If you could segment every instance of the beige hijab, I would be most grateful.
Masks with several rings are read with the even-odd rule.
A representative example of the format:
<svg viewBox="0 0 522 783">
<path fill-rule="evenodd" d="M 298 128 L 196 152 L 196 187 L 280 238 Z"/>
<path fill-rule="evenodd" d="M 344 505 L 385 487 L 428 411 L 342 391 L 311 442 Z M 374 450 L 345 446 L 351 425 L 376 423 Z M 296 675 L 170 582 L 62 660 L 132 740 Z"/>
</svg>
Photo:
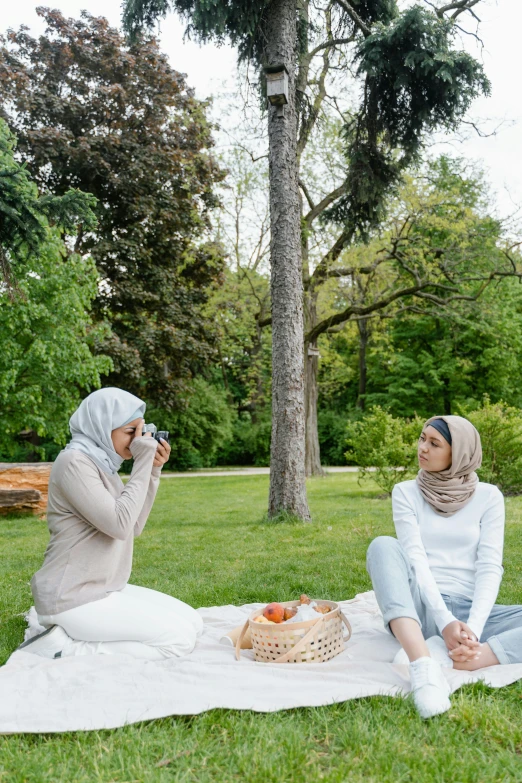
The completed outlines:
<svg viewBox="0 0 522 783">
<path fill-rule="evenodd" d="M 471 423 L 463 417 L 450 415 L 451 416 L 435 416 L 426 421 L 423 427 L 423 431 L 434 419 L 443 419 L 448 426 L 452 440 L 452 464 L 445 470 L 437 472 L 430 472 L 420 469 L 416 480 L 419 488 L 424 498 L 439 515 L 448 517 L 460 510 L 470 501 L 474 493 L 478 482 L 478 478 L 475 472 L 481 465 L 482 459 L 482 449 L 479 433 Z"/>
</svg>

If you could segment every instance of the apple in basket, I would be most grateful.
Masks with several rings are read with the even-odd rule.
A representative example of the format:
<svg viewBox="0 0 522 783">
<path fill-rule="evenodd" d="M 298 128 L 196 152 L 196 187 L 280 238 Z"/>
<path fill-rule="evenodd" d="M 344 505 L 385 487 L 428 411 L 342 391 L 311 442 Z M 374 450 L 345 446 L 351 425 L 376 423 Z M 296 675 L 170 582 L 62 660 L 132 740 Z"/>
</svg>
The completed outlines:
<svg viewBox="0 0 522 783">
<path fill-rule="evenodd" d="M 282 623 L 285 619 L 284 615 L 285 611 L 283 606 L 276 602 L 274 602 L 267 605 L 263 612 L 263 615 L 266 619 L 275 623 Z"/>
</svg>

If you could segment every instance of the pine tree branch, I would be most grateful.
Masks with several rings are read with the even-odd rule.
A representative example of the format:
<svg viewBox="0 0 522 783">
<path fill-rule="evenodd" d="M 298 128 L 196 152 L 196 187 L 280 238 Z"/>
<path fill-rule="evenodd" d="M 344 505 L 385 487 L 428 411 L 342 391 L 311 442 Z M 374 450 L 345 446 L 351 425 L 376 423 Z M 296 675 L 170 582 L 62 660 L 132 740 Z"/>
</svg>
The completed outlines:
<svg viewBox="0 0 522 783">
<path fill-rule="evenodd" d="M 382 263 L 387 259 L 382 258 L 375 261 L 372 265 L 364 267 L 335 268 L 328 270 L 327 275 L 328 278 L 338 278 L 362 275 L 371 275 L 378 267 Z"/>
<path fill-rule="evenodd" d="M 476 18 L 479 19 L 471 9 L 482 0 L 454 0 L 441 7 L 435 6 L 432 2 L 428 2 L 429 5 L 433 7 L 438 17 L 442 19 L 447 12 L 454 11 L 451 15 L 451 19 L 456 19 L 461 14 L 468 11 Z"/>
<path fill-rule="evenodd" d="M 335 0 L 335 3 L 345 11 L 349 16 L 362 33 L 367 37 L 371 34 L 371 30 L 357 13 L 353 7 L 345 0 Z M 475 0 L 470 0 L 468 1 L 472 2 Z"/>
<path fill-rule="evenodd" d="M 272 324 L 272 317 L 270 316 L 264 317 L 266 318 L 261 318 L 261 313 L 259 313 L 257 318 L 256 319 L 260 328 L 263 328 Z"/>
<path fill-rule="evenodd" d="M 323 54 L 323 64 L 318 81 L 318 89 L 308 116 L 302 121 L 297 144 L 297 151 L 298 161 L 300 161 L 301 156 L 305 148 L 320 111 L 324 99 L 326 95 L 326 77 L 328 73 L 330 65 L 329 58 L 329 51 L 325 50 Z M 308 77 L 308 68 L 307 70 L 307 79 Z"/>
<path fill-rule="evenodd" d="M 308 189 L 304 182 L 300 178 L 299 180 L 299 186 L 303 192 L 310 208 L 313 211 L 315 208 L 315 206 Z"/>
<path fill-rule="evenodd" d="M 317 46 L 306 55 L 311 59 L 317 54 L 324 49 L 334 47 L 340 45 L 348 44 L 352 43 L 355 39 L 355 34 L 347 38 L 336 38 L 326 41 L 321 44 Z"/>
<path fill-rule="evenodd" d="M 327 279 L 330 264 L 338 259 L 342 251 L 351 239 L 352 233 L 348 231 L 343 231 L 334 244 L 322 259 L 315 269 L 311 277 L 311 283 L 315 286 L 323 282 Z"/>
<path fill-rule="evenodd" d="M 345 186 L 344 184 L 339 187 L 323 198 L 321 202 L 315 206 L 311 205 L 311 211 L 305 216 L 304 220 L 307 226 L 310 226 L 315 219 L 334 201 L 340 197 L 345 192 Z"/>
</svg>

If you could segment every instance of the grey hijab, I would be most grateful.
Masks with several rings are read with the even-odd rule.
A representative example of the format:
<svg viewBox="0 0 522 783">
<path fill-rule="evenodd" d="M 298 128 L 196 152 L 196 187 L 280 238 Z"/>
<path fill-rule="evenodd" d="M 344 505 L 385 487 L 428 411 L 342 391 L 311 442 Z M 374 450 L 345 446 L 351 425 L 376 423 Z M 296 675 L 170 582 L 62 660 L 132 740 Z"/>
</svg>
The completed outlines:
<svg viewBox="0 0 522 783">
<path fill-rule="evenodd" d="M 112 475 L 118 472 L 123 460 L 114 449 L 111 437 L 111 431 L 137 418 L 144 416 L 146 405 L 143 401 L 128 392 L 120 389 L 110 387 L 95 391 L 85 398 L 70 419 L 69 425 L 72 437 L 66 449 L 78 450 L 87 455 L 106 473 Z"/>
</svg>

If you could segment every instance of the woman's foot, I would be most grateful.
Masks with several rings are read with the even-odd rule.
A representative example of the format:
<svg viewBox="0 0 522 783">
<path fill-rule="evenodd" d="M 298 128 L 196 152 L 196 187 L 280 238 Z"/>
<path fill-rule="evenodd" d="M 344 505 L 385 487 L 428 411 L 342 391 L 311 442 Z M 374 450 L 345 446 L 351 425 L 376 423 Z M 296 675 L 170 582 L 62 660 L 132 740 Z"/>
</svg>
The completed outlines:
<svg viewBox="0 0 522 783">
<path fill-rule="evenodd" d="M 436 661 L 444 668 L 453 668 L 454 662 L 450 657 L 444 641 L 440 636 L 433 636 L 426 640 L 426 645 L 432 658 Z M 401 648 L 393 660 L 393 664 L 408 665 L 410 662 L 404 649 Z"/>
<path fill-rule="evenodd" d="M 39 655 L 42 657 L 53 659 L 62 657 L 63 652 L 70 639 L 66 632 L 59 626 L 55 625 L 45 631 L 33 637 L 22 644 L 16 649 L 29 653 Z"/>
<path fill-rule="evenodd" d="M 450 692 L 449 686 L 442 672 L 441 665 L 431 657 L 421 657 L 410 663 L 409 669 L 414 703 L 420 716 L 425 720 L 447 711 L 452 706 L 448 697 Z"/>
</svg>

